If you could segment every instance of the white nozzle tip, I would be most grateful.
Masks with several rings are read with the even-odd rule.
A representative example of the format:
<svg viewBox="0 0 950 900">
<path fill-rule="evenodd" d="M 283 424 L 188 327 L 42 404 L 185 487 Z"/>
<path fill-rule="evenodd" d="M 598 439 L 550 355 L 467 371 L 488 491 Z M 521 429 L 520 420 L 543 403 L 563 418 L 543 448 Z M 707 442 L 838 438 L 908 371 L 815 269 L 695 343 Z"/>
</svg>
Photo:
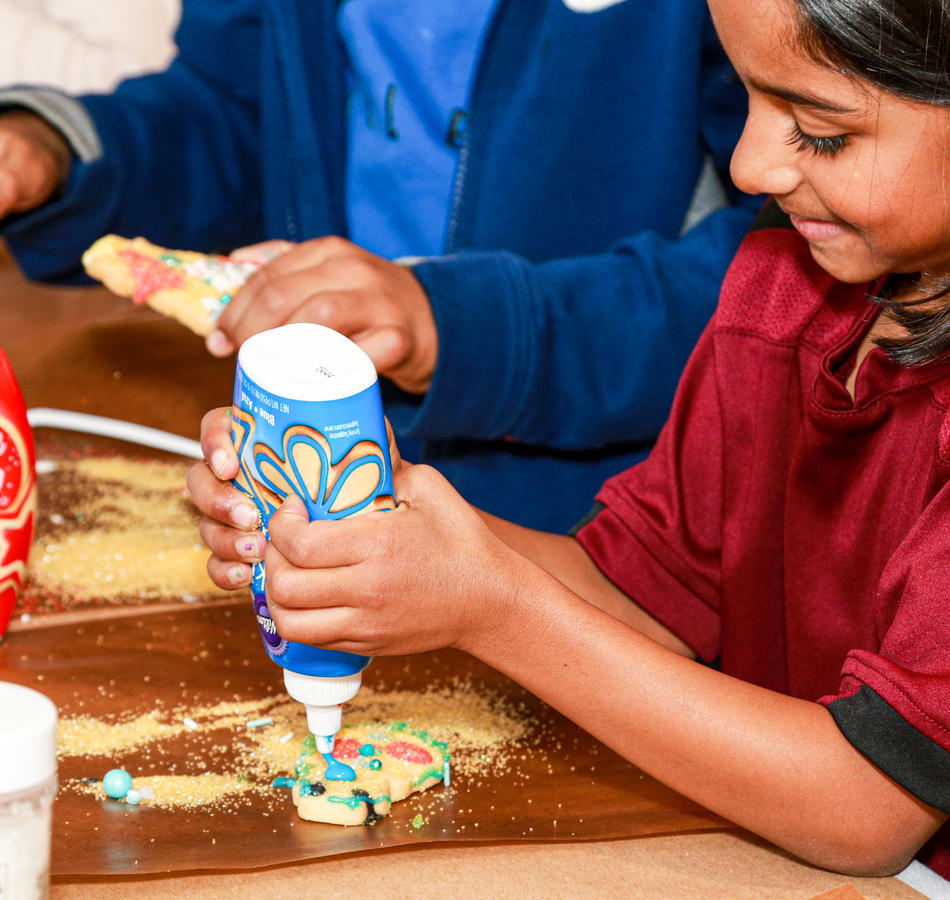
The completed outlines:
<svg viewBox="0 0 950 900">
<path fill-rule="evenodd" d="M 308 728 L 317 739 L 320 752 L 332 752 L 335 736 L 342 726 L 342 704 L 355 696 L 361 684 L 361 672 L 337 677 L 327 677 L 304 675 L 284 669 L 285 686 L 290 696 L 304 704 L 307 711 Z"/>
<path fill-rule="evenodd" d="M 307 715 L 308 728 L 317 739 L 319 750 L 321 741 L 329 741 L 329 745 L 332 750 L 334 738 L 342 726 L 342 706 L 323 706 L 307 705 L 306 709 Z M 321 748 L 320 752 L 331 752 L 328 750 L 324 751 Z"/>
</svg>

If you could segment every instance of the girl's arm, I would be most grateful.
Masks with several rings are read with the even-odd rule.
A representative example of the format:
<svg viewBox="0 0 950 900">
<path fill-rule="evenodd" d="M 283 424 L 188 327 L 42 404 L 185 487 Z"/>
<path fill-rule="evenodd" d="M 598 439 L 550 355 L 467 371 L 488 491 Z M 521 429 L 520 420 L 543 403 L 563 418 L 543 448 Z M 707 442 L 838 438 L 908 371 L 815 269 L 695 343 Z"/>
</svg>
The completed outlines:
<svg viewBox="0 0 950 900">
<path fill-rule="evenodd" d="M 551 574 L 577 595 L 622 622 L 633 627 L 668 648 L 683 656 L 695 659 L 695 654 L 690 647 L 646 612 L 621 591 L 598 569 L 579 542 L 570 537 L 532 530 L 480 511 L 481 517 L 493 533 L 507 545 Z"/>
<path fill-rule="evenodd" d="M 747 684 L 688 659 L 664 645 L 670 636 L 601 576 L 578 543 L 478 516 L 432 468 L 411 465 L 395 472 L 398 509 L 347 520 L 308 522 L 303 504 L 293 497 L 271 518 L 266 554 L 268 603 L 281 634 L 291 640 L 367 655 L 394 655 L 455 645 L 511 677 L 649 774 L 699 803 L 812 863 L 853 874 L 887 874 L 901 869 L 946 818 L 891 781 L 847 742 L 824 707 Z M 202 442 L 211 467 L 198 464 L 189 475 L 189 486 L 204 517 L 201 533 L 213 554 L 208 570 L 220 586 L 236 586 L 251 576 L 235 547 L 257 537 L 250 520 L 239 529 L 240 494 L 217 479 L 233 477 L 237 466 L 220 410 L 206 418 Z"/>
<path fill-rule="evenodd" d="M 681 657 L 591 606 L 536 568 L 521 583 L 517 601 L 507 604 L 496 633 L 481 633 L 464 648 L 518 682 L 646 772 L 693 800 L 816 865 L 852 874 L 881 875 L 899 871 L 947 817 L 919 801 L 876 768 L 846 741 L 825 707 L 753 686 Z"/>
</svg>

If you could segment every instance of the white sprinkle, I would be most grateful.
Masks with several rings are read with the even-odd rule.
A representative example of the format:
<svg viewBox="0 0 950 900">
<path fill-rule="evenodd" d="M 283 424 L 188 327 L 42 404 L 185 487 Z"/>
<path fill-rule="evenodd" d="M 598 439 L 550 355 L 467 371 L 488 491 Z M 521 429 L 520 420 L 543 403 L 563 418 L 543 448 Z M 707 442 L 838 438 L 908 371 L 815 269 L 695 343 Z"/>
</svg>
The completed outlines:
<svg viewBox="0 0 950 900">
<path fill-rule="evenodd" d="M 445 761 L 443 767 L 443 780 L 445 787 L 449 787 L 451 785 L 450 766 L 449 761 Z"/>
<path fill-rule="evenodd" d="M 285 744 L 293 738 L 294 734 L 293 732 L 288 732 L 280 738 L 280 743 Z"/>
<path fill-rule="evenodd" d="M 183 724 L 190 730 L 197 730 L 198 724 L 195 720 L 191 718 L 185 717 L 183 720 Z"/>
</svg>

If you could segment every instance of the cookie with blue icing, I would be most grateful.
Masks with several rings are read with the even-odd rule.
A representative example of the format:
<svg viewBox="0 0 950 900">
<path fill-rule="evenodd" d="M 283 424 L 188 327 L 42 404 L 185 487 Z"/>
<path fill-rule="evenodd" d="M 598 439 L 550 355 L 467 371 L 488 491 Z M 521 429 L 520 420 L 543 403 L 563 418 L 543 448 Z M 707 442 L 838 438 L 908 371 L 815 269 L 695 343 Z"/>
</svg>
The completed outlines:
<svg viewBox="0 0 950 900">
<path fill-rule="evenodd" d="M 442 782 L 448 773 L 449 755 L 446 744 L 434 739 L 424 731 L 409 728 L 404 722 L 386 725 L 346 725 L 337 736 L 332 756 L 355 769 L 356 777 L 354 781 L 332 781 L 325 777 L 326 763 L 318 751 L 313 736 L 306 739 L 296 769 L 297 780 L 293 785 L 293 800 L 301 819 L 343 825 L 370 825 L 390 812 L 391 804 Z"/>
</svg>

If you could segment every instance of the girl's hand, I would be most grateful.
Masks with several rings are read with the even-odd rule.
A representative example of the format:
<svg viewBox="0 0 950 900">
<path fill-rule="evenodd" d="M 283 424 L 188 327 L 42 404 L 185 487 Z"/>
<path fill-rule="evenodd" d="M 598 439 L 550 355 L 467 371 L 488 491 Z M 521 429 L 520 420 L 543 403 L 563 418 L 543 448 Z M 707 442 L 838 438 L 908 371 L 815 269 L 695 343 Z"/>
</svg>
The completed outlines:
<svg viewBox="0 0 950 900">
<path fill-rule="evenodd" d="M 263 558 L 265 539 L 258 529 L 259 515 L 256 505 L 249 497 L 231 484 L 239 469 L 238 458 L 231 439 L 230 407 L 210 411 L 203 419 L 201 429 L 201 444 L 205 461 L 195 464 L 188 473 L 187 486 L 196 505 L 203 515 L 199 528 L 202 539 L 212 552 L 208 565 L 208 572 L 214 584 L 225 589 L 234 589 L 249 584 L 252 574 L 251 565 Z"/>
<path fill-rule="evenodd" d="M 394 478 L 398 508 L 343 520 L 308 522 L 304 504 L 294 495 L 269 519 L 270 542 L 265 553 L 267 604 L 281 634 L 289 640 L 367 655 L 407 654 L 451 645 L 474 653 L 500 624 L 506 607 L 518 589 L 526 561 L 494 536 L 476 513 L 432 467 L 403 464 Z"/>
<path fill-rule="evenodd" d="M 265 540 L 258 528 L 259 514 L 254 502 L 230 482 L 239 472 L 239 462 L 231 437 L 230 407 L 222 407 L 205 414 L 201 427 L 201 445 L 205 460 L 194 465 L 188 473 L 187 486 L 196 505 L 203 516 L 199 528 L 200 535 L 212 554 L 208 563 L 208 573 L 214 583 L 223 589 L 236 589 L 249 584 L 252 576 L 252 564 L 263 559 Z M 390 456 L 394 473 L 403 465 L 388 419 L 386 425 Z"/>
</svg>

